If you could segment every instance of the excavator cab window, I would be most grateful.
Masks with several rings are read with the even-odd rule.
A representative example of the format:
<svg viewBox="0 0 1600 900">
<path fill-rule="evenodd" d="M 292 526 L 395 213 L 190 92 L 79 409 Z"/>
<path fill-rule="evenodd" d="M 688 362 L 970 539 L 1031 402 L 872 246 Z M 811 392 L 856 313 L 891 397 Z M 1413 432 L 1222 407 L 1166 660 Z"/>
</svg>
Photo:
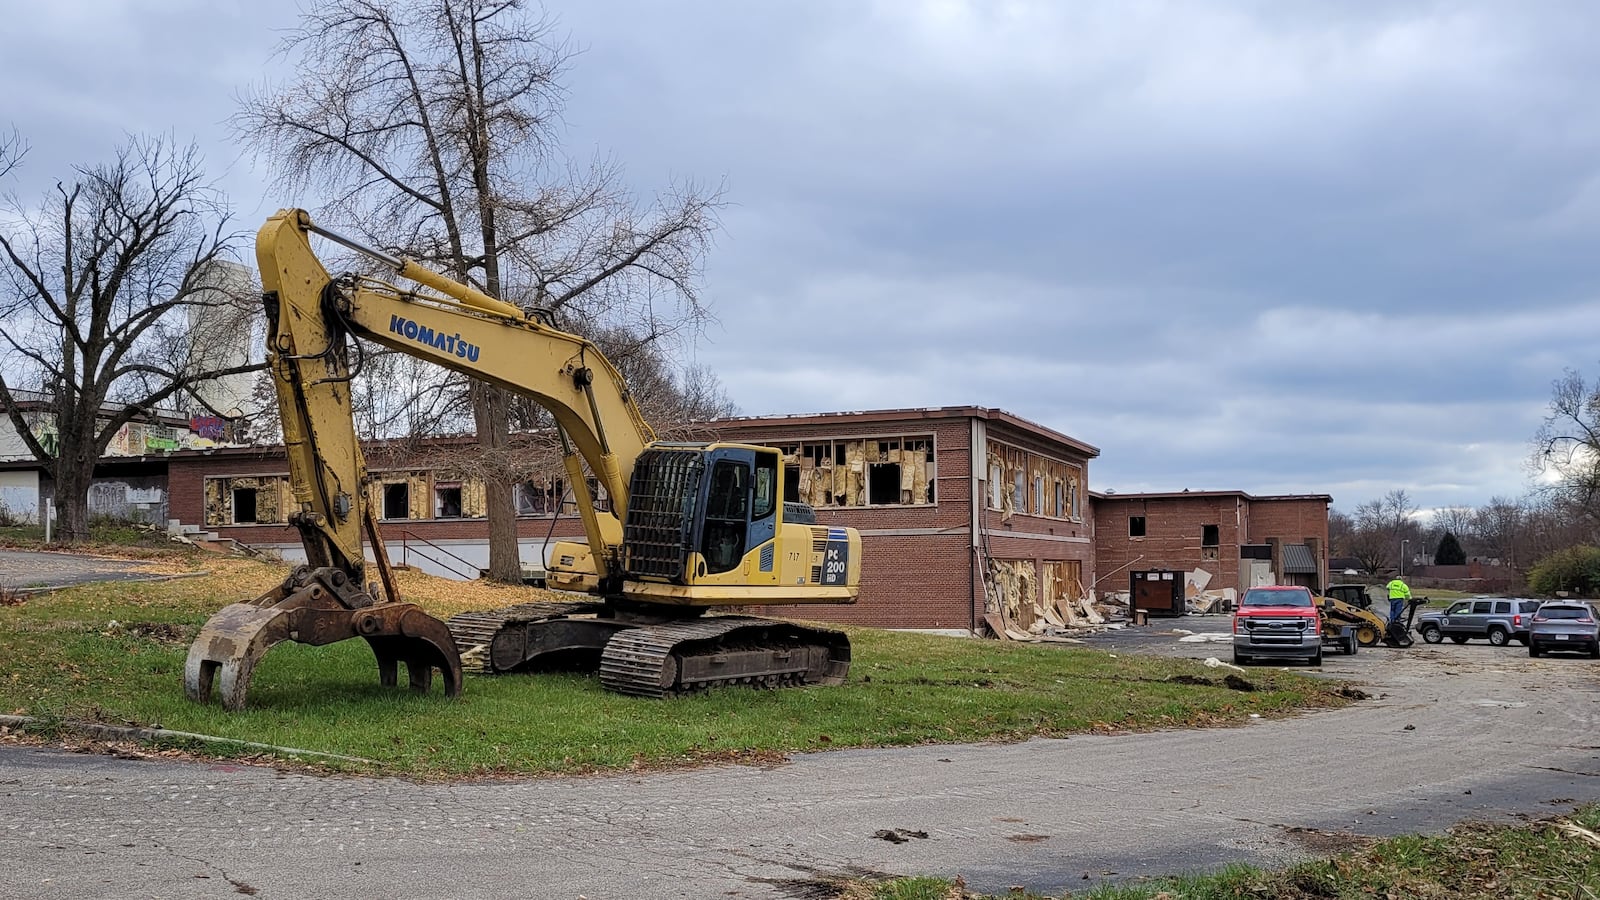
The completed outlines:
<svg viewBox="0 0 1600 900">
<path fill-rule="evenodd" d="M 707 575 L 725 572 L 736 568 L 744 556 L 751 496 L 751 470 L 748 463 L 723 458 L 714 464 L 707 501 L 705 525 L 702 534 L 701 553 L 706 562 Z"/>
<path fill-rule="evenodd" d="M 776 454 L 758 453 L 756 457 L 756 467 L 754 473 L 754 494 L 752 520 L 760 520 L 769 517 L 776 510 L 777 496 L 778 463 Z"/>
</svg>

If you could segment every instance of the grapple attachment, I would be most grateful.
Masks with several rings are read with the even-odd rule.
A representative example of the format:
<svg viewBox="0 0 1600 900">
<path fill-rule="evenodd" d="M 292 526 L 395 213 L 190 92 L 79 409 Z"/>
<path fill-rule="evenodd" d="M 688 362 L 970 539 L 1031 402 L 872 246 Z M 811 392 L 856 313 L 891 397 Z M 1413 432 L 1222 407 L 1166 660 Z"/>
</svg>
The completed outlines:
<svg viewBox="0 0 1600 900">
<path fill-rule="evenodd" d="M 411 688 L 425 692 L 431 687 L 434 669 L 440 670 L 446 696 L 458 697 L 462 686 L 461 660 L 455 643 L 445 624 L 411 603 L 375 602 L 365 589 L 351 584 L 344 572 L 332 568 L 299 569 L 274 590 L 252 601 L 227 605 L 206 622 L 190 648 L 185 669 L 185 691 L 191 700 L 208 702 L 220 675 L 220 701 L 227 710 L 243 709 L 256 663 L 277 643 L 287 640 L 318 646 L 357 637 L 365 638 L 375 654 L 382 686 L 397 686 L 399 663 L 406 663 Z"/>
</svg>

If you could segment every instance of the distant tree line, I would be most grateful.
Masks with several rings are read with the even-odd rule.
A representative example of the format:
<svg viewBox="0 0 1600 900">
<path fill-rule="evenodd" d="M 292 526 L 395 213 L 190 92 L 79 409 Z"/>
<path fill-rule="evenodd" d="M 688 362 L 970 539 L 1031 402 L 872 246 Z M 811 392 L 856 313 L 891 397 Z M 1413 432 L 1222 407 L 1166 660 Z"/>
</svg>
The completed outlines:
<svg viewBox="0 0 1600 900">
<path fill-rule="evenodd" d="M 1441 565 L 1460 564 L 1477 558 L 1528 575 L 1531 589 L 1542 592 L 1568 591 L 1586 596 L 1600 595 L 1600 381 L 1570 370 L 1553 383 L 1548 416 L 1534 437 L 1529 463 L 1534 485 L 1522 498 L 1495 497 L 1482 506 L 1451 506 L 1423 513 L 1406 490 L 1398 489 L 1346 511 L 1330 512 L 1330 555 L 1358 560 L 1361 571 L 1371 574 L 1400 570 L 1403 557 L 1404 568 L 1431 563 Z"/>
</svg>

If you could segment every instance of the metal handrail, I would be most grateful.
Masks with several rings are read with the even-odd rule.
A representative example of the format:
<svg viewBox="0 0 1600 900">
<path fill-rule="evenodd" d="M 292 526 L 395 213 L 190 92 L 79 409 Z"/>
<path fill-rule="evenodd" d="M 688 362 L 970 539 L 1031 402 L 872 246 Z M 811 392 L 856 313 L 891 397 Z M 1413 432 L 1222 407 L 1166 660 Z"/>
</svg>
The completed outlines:
<svg viewBox="0 0 1600 900">
<path fill-rule="evenodd" d="M 409 542 L 416 541 L 452 558 L 469 567 L 468 572 L 462 572 L 444 561 L 433 558 L 420 550 L 416 551 L 419 556 L 457 575 L 471 580 L 481 577 L 481 570 L 473 563 L 426 539 L 422 538 L 407 530 L 400 530 L 402 544 L 402 565 L 408 565 L 410 549 Z"/>
</svg>

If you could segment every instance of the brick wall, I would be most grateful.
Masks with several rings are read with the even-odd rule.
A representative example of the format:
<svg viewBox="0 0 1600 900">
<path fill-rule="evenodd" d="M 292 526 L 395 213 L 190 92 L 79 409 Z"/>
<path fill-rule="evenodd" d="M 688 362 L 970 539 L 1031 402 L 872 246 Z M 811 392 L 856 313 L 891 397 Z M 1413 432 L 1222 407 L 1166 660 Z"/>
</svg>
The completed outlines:
<svg viewBox="0 0 1600 900">
<path fill-rule="evenodd" d="M 1165 569 L 1184 571 L 1202 569 L 1213 575 L 1207 589 L 1237 588 L 1242 508 L 1241 495 L 1221 494 L 1184 498 L 1098 497 L 1094 499 L 1094 551 L 1100 579 L 1098 591 L 1128 590 L 1130 570 Z M 1202 543 L 1204 525 L 1218 525 L 1218 539 L 1214 559 L 1208 559 Z M 1137 515 L 1145 518 L 1145 537 L 1129 537 L 1129 518 Z"/>
<path fill-rule="evenodd" d="M 1125 590 L 1129 586 L 1126 571 L 1143 569 L 1204 570 L 1213 574 L 1207 589 L 1240 588 L 1240 544 L 1263 544 L 1274 538 L 1281 544 L 1311 544 L 1325 565 L 1328 534 L 1326 498 L 1315 497 L 1253 498 L 1243 493 L 1219 492 L 1191 496 L 1103 496 L 1094 499 L 1095 556 L 1103 581 L 1098 590 Z M 1218 545 L 1211 560 L 1202 544 L 1203 525 L 1218 525 Z M 1145 517 L 1145 537 L 1139 538 L 1129 536 L 1129 520 L 1133 515 Z"/>
</svg>

